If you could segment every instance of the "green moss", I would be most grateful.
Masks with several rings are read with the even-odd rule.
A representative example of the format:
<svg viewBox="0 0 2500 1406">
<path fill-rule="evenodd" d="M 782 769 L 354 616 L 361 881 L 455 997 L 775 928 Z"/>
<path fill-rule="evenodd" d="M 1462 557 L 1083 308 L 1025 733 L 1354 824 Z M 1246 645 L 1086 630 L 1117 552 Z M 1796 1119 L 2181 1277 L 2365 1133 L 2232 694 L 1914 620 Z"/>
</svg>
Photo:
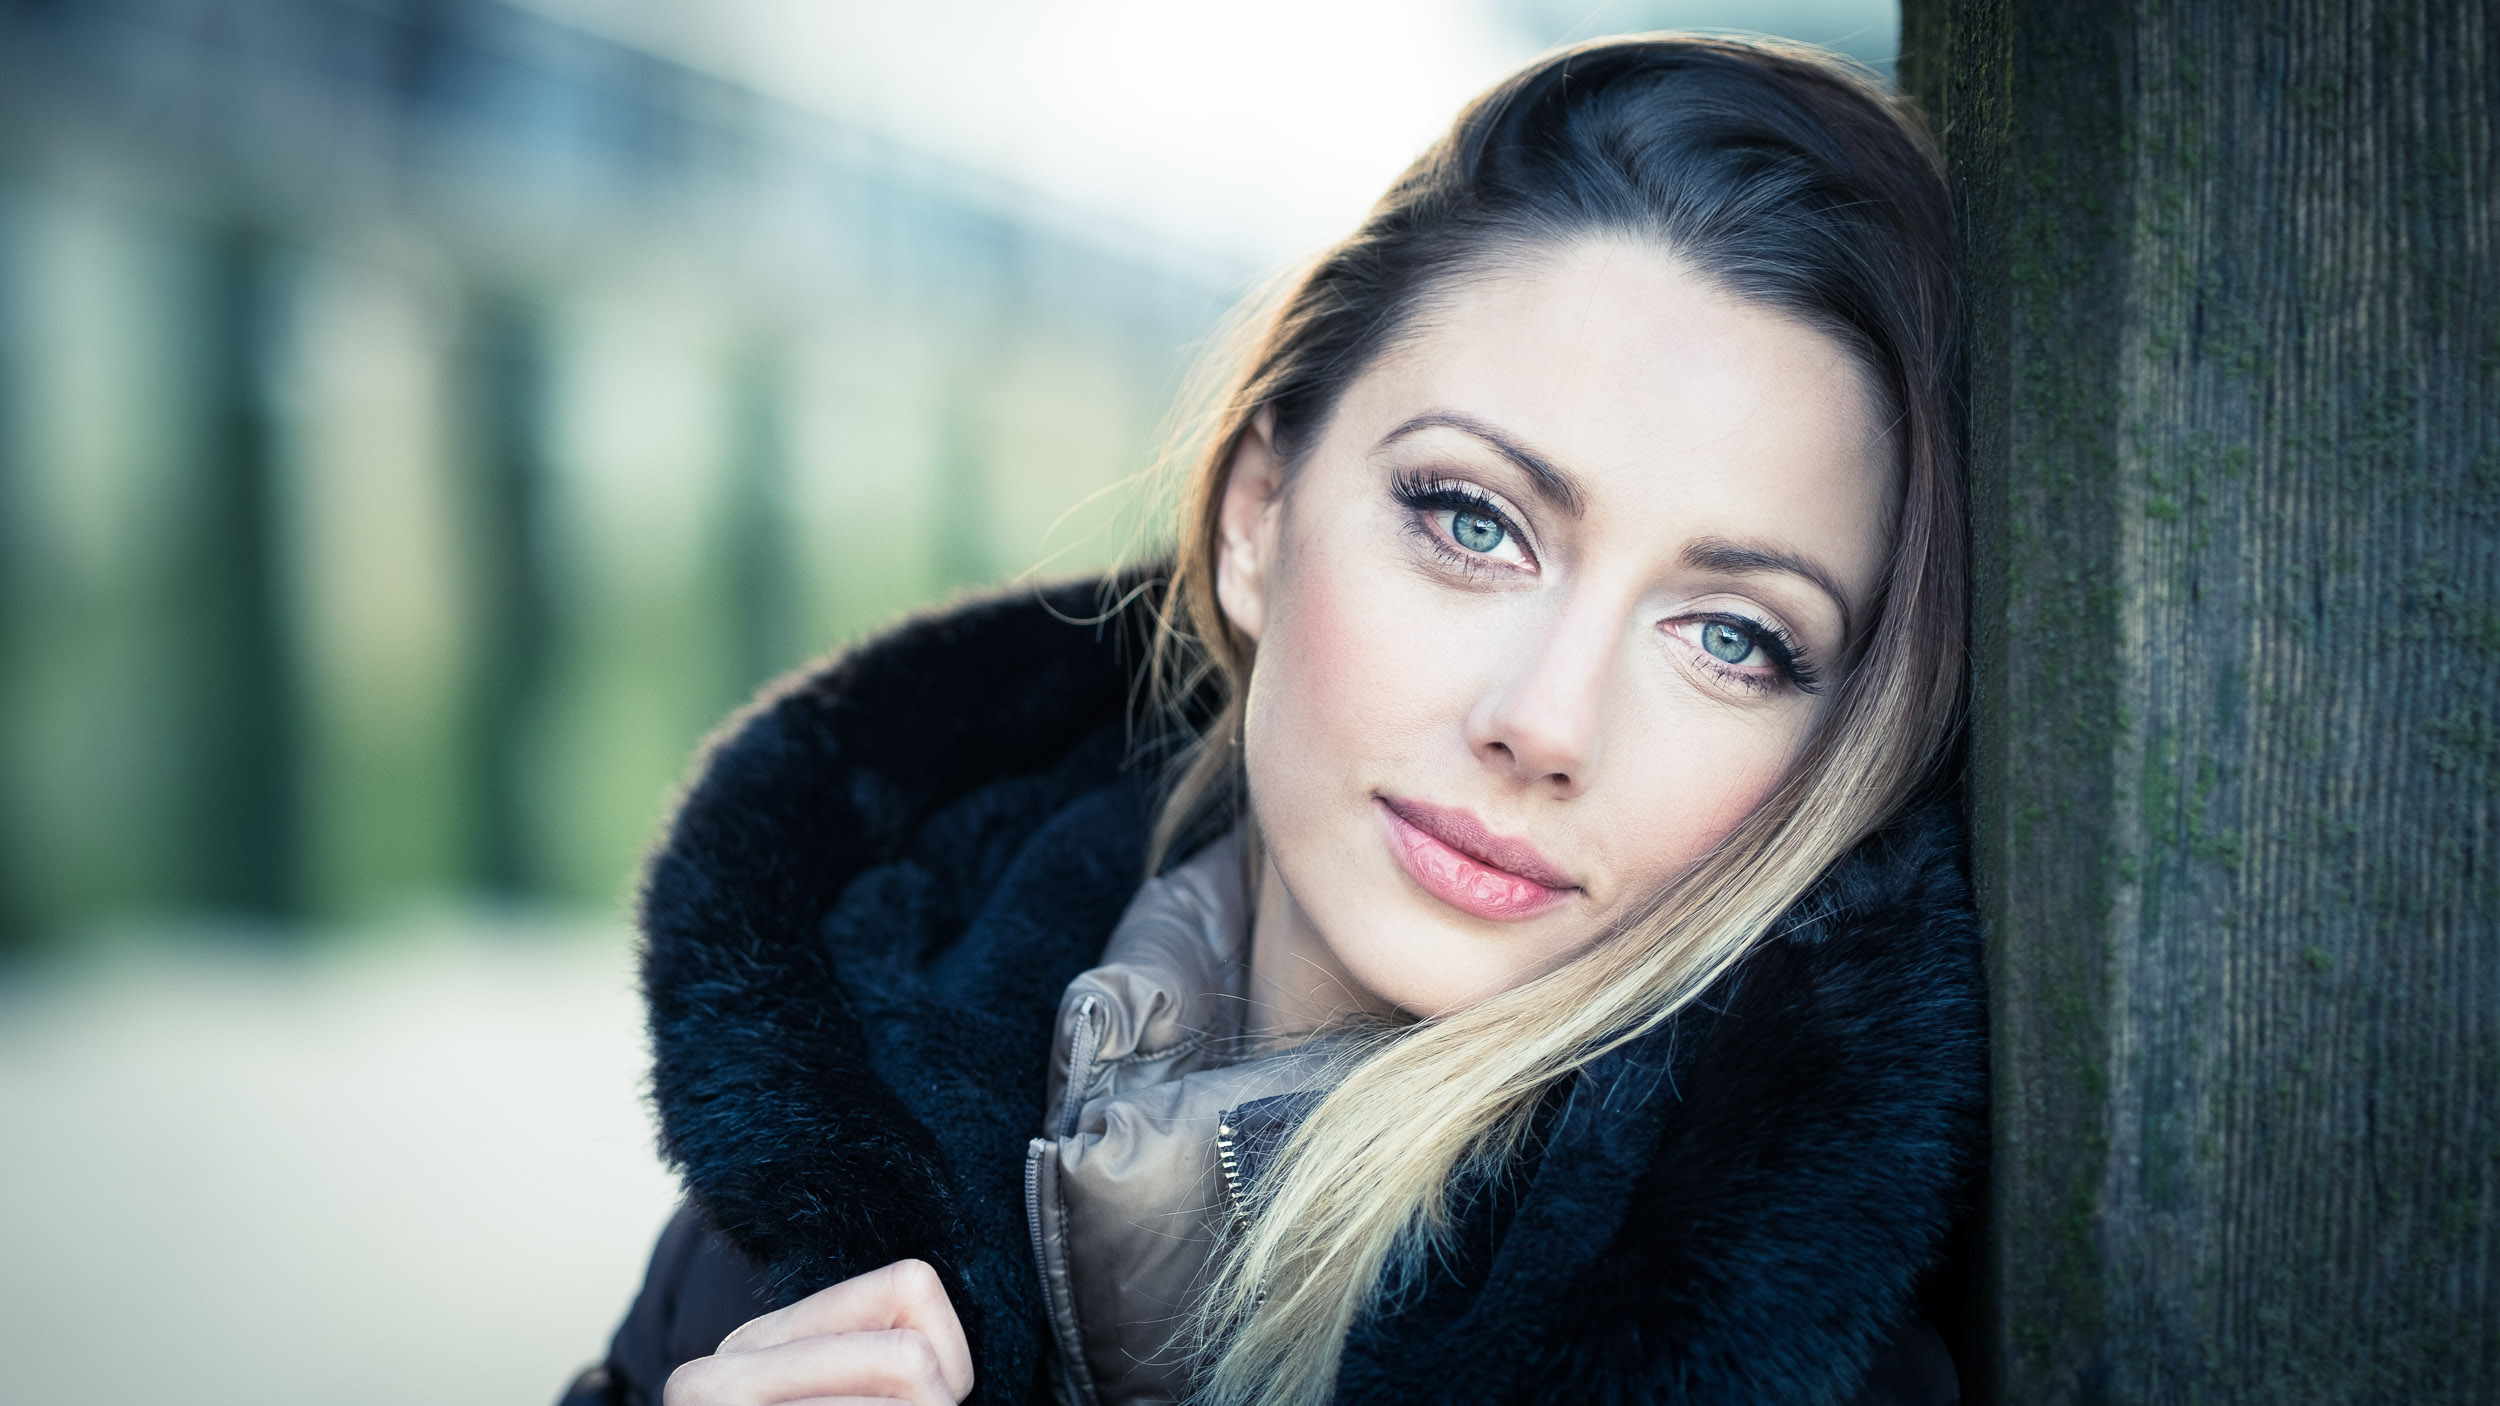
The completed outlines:
<svg viewBox="0 0 2500 1406">
<path fill-rule="evenodd" d="M 2451 713 L 2423 721 L 2420 729 L 2425 757 L 2431 767 L 2442 774 L 2459 776 L 2485 792 L 2500 791 L 2500 728 L 2496 728 L 2489 700 L 2476 700 L 2461 704 Z"/>
<path fill-rule="evenodd" d="M 2475 652 L 2486 655 L 2500 654 L 2500 608 L 2482 607 L 2466 611 L 2459 633 L 2462 641 Z"/>
</svg>

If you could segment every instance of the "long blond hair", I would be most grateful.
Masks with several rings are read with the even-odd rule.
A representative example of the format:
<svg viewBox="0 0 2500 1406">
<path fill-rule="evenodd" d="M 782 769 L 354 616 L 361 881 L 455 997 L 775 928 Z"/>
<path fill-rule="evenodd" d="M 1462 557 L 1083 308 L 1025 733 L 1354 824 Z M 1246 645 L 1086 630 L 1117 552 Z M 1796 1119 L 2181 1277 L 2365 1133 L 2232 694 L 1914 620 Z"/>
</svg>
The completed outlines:
<svg viewBox="0 0 2500 1406">
<path fill-rule="evenodd" d="M 1375 1039 L 1295 1130 L 1256 1187 L 1247 1229 L 1225 1248 L 1199 1312 L 1205 1404 L 1325 1402 L 1347 1333 L 1365 1314 L 1405 1289 L 1452 1231 L 1451 1188 L 1502 1167 L 1544 1092 L 1603 1054 L 1659 1026 L 1720 978 L 1833 863 L 1901 807 L 1948 753 L 1961 699 L 1965 572 L 1949 222 L 1934 151 L 1916 117 L 1868 75 L 1813 52 L 1784 46 L 1662 36 L 1584 45 L 1550 55 L 1478 98 L 1382 198 L 1360 230 L 1301 270 L 1240 327 L 1238 353 L 1194 424 L 1171 579 L 1159 602 L 1152 680 L 1159 697 L 1194 720 L 1153 837 L 1154 862 L 1245 803 L 1240 733 L 1252 650 L 1216 607 L 1213 582 L 1225 474 L 1249 423 L 1263 411 L 1288 472 L 1318 435 L 1344 387 L 1399 333 L 1410 310 L 1435 287 L 1525 248 L 1600 232 L 1649 238 L 1732 291 L 1812 322 L 1852 349 L 1890 404 L 1902 489 L 1885 584 L 1824 722 L 1775 794 L 1679 881 L 1580 957 L 1513 990 Z"/>
</svg>

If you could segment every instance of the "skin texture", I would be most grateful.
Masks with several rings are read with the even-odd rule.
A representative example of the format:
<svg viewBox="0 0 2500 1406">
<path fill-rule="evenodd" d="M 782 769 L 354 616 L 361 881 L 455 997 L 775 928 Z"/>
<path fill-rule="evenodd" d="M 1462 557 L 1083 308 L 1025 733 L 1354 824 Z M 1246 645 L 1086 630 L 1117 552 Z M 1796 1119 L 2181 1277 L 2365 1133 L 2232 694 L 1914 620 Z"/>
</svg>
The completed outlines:
<svg viewBox="0 0 2500 1406">
<path fill-rule="evenodd" d="M 1877 404 L 1856 361 L 1826 333 L 1727 293 L 1654 249 L 1596 240 L 1465 282 L 1351 386 L 1301 464 L 1280 464 L 1263 418 L 1237 448 L 1222 508 L 1217 597 L 1229 620 L 1256 644 L 1244 733 L 1252 806 L 1266 852 L 1252 956 L 1256 1021 L 1267 1033 L 1309 1029 L 1352 1011 L 1433 1015 L 1518 985 L 1582 950 L 1706 852 L 1773 791 L 1826 710 L 1856 622 L 1865 619 L 1885 562 L 1898 484 Z M 1436 895 L 1398 856 L 1416 840 L 1387 817 L 1382 800 L 1454 812 L 1540 856 L 1563 891 L 1524 916 L 1486 917 Z M 1711 619 L 1777 626 L 1824 682 L 1821 694 L 1797 687 L 1759 650 L 1730 665 L 1704 648 Z M 1399 501 L 1400 479 L 1479 493 L 1509 521 L 1498 535 L 1482 513 Z M 1487 431 L 1570 481 L 1568 498 L 1546 489 L 1515 457 L 1464 426 Z"/>
<path fill-rule="evenodd" d="M 1467 280 L 1350 386 L 1316 445 L 1288 472 L 1261 416 L 1235 451 L 1222 504 L 1217 588 L 1227 618 L 1256 644 L 1245 735 L 1253 812 L 1265 853 L 1253 939 L 1253 1024 L 1261 1034 L 1308 1030 L 1351 1012 L 1433 1014 L 1511 987 L 1584 949 L 1707 850 L 1770 794 L 1819 721 L 1883 569 L 1897 489 L 1889 444 L 1861 370 L 1833 339 L 1794 320 L 1735 299 L 1655 250 L 1596 240 Z M 933 1270 L 908 1260 L 836 1285 L 744 1327 L 669 1380 L 664 1406 L 887 1400 L 946 1406 L 973 1385 L 965 1336 Z M 1770 626 L 1790 640 L 1828 691 L 1799 688 L 1755 641 Z M 1711 621 L 1732 629 L 1733 662 L 1709 653 Z"/>
</svg>

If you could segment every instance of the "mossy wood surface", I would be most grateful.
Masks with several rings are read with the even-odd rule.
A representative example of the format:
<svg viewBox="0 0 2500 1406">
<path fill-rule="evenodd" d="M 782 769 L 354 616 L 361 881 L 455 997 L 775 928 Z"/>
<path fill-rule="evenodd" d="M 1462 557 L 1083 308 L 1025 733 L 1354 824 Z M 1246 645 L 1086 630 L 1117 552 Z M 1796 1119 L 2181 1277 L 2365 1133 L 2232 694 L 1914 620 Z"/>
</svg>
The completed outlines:
<svg viewBox="0 0 2500 1406">
<path fill-rule="evenodd" d="M 2005 1403 L 2500 1401 L 2500 855 L 2492 847 L 2500 760 L 2500 172 L 2500 16 L 2486 0 L 2081 5 L 2033 0 L 1909 0 L 1902 75 L 1943 129 L 1969 255 L 1977 602 L 1972 817 L 1995 995 L 1996 1145 L 1978 1399 Z"/>
</svg>

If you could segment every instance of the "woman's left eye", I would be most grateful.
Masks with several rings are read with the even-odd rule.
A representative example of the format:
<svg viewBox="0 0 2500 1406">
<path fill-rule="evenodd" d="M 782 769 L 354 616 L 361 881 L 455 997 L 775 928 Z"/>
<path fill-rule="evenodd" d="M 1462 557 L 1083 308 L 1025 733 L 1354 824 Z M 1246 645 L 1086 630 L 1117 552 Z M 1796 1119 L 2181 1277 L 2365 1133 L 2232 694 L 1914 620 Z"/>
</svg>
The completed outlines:
<svg viewBox="0 0 2500 1406">
<path fill-rule="evenodd" d="M 1758 691 L 1790 686 L 1809 695 L 1822 691 L 1818 675 L 1801 646 L 1778 625 L 1723 616 L 1698 616 L 1668 623 L 1669 632 L 1700 651 L 1704 663 L 1723 677 Z"/>
<path fill-rule="evenodd" d="M 1761 652 L 1759 645 L 1750 634 L 1725 622 L 1710 621 L 1703 624 L 1700 634 L 1702 648 L 1713 657 L 1728 664 L 1745 664 L 1753 656 Z"/>
</svg>

